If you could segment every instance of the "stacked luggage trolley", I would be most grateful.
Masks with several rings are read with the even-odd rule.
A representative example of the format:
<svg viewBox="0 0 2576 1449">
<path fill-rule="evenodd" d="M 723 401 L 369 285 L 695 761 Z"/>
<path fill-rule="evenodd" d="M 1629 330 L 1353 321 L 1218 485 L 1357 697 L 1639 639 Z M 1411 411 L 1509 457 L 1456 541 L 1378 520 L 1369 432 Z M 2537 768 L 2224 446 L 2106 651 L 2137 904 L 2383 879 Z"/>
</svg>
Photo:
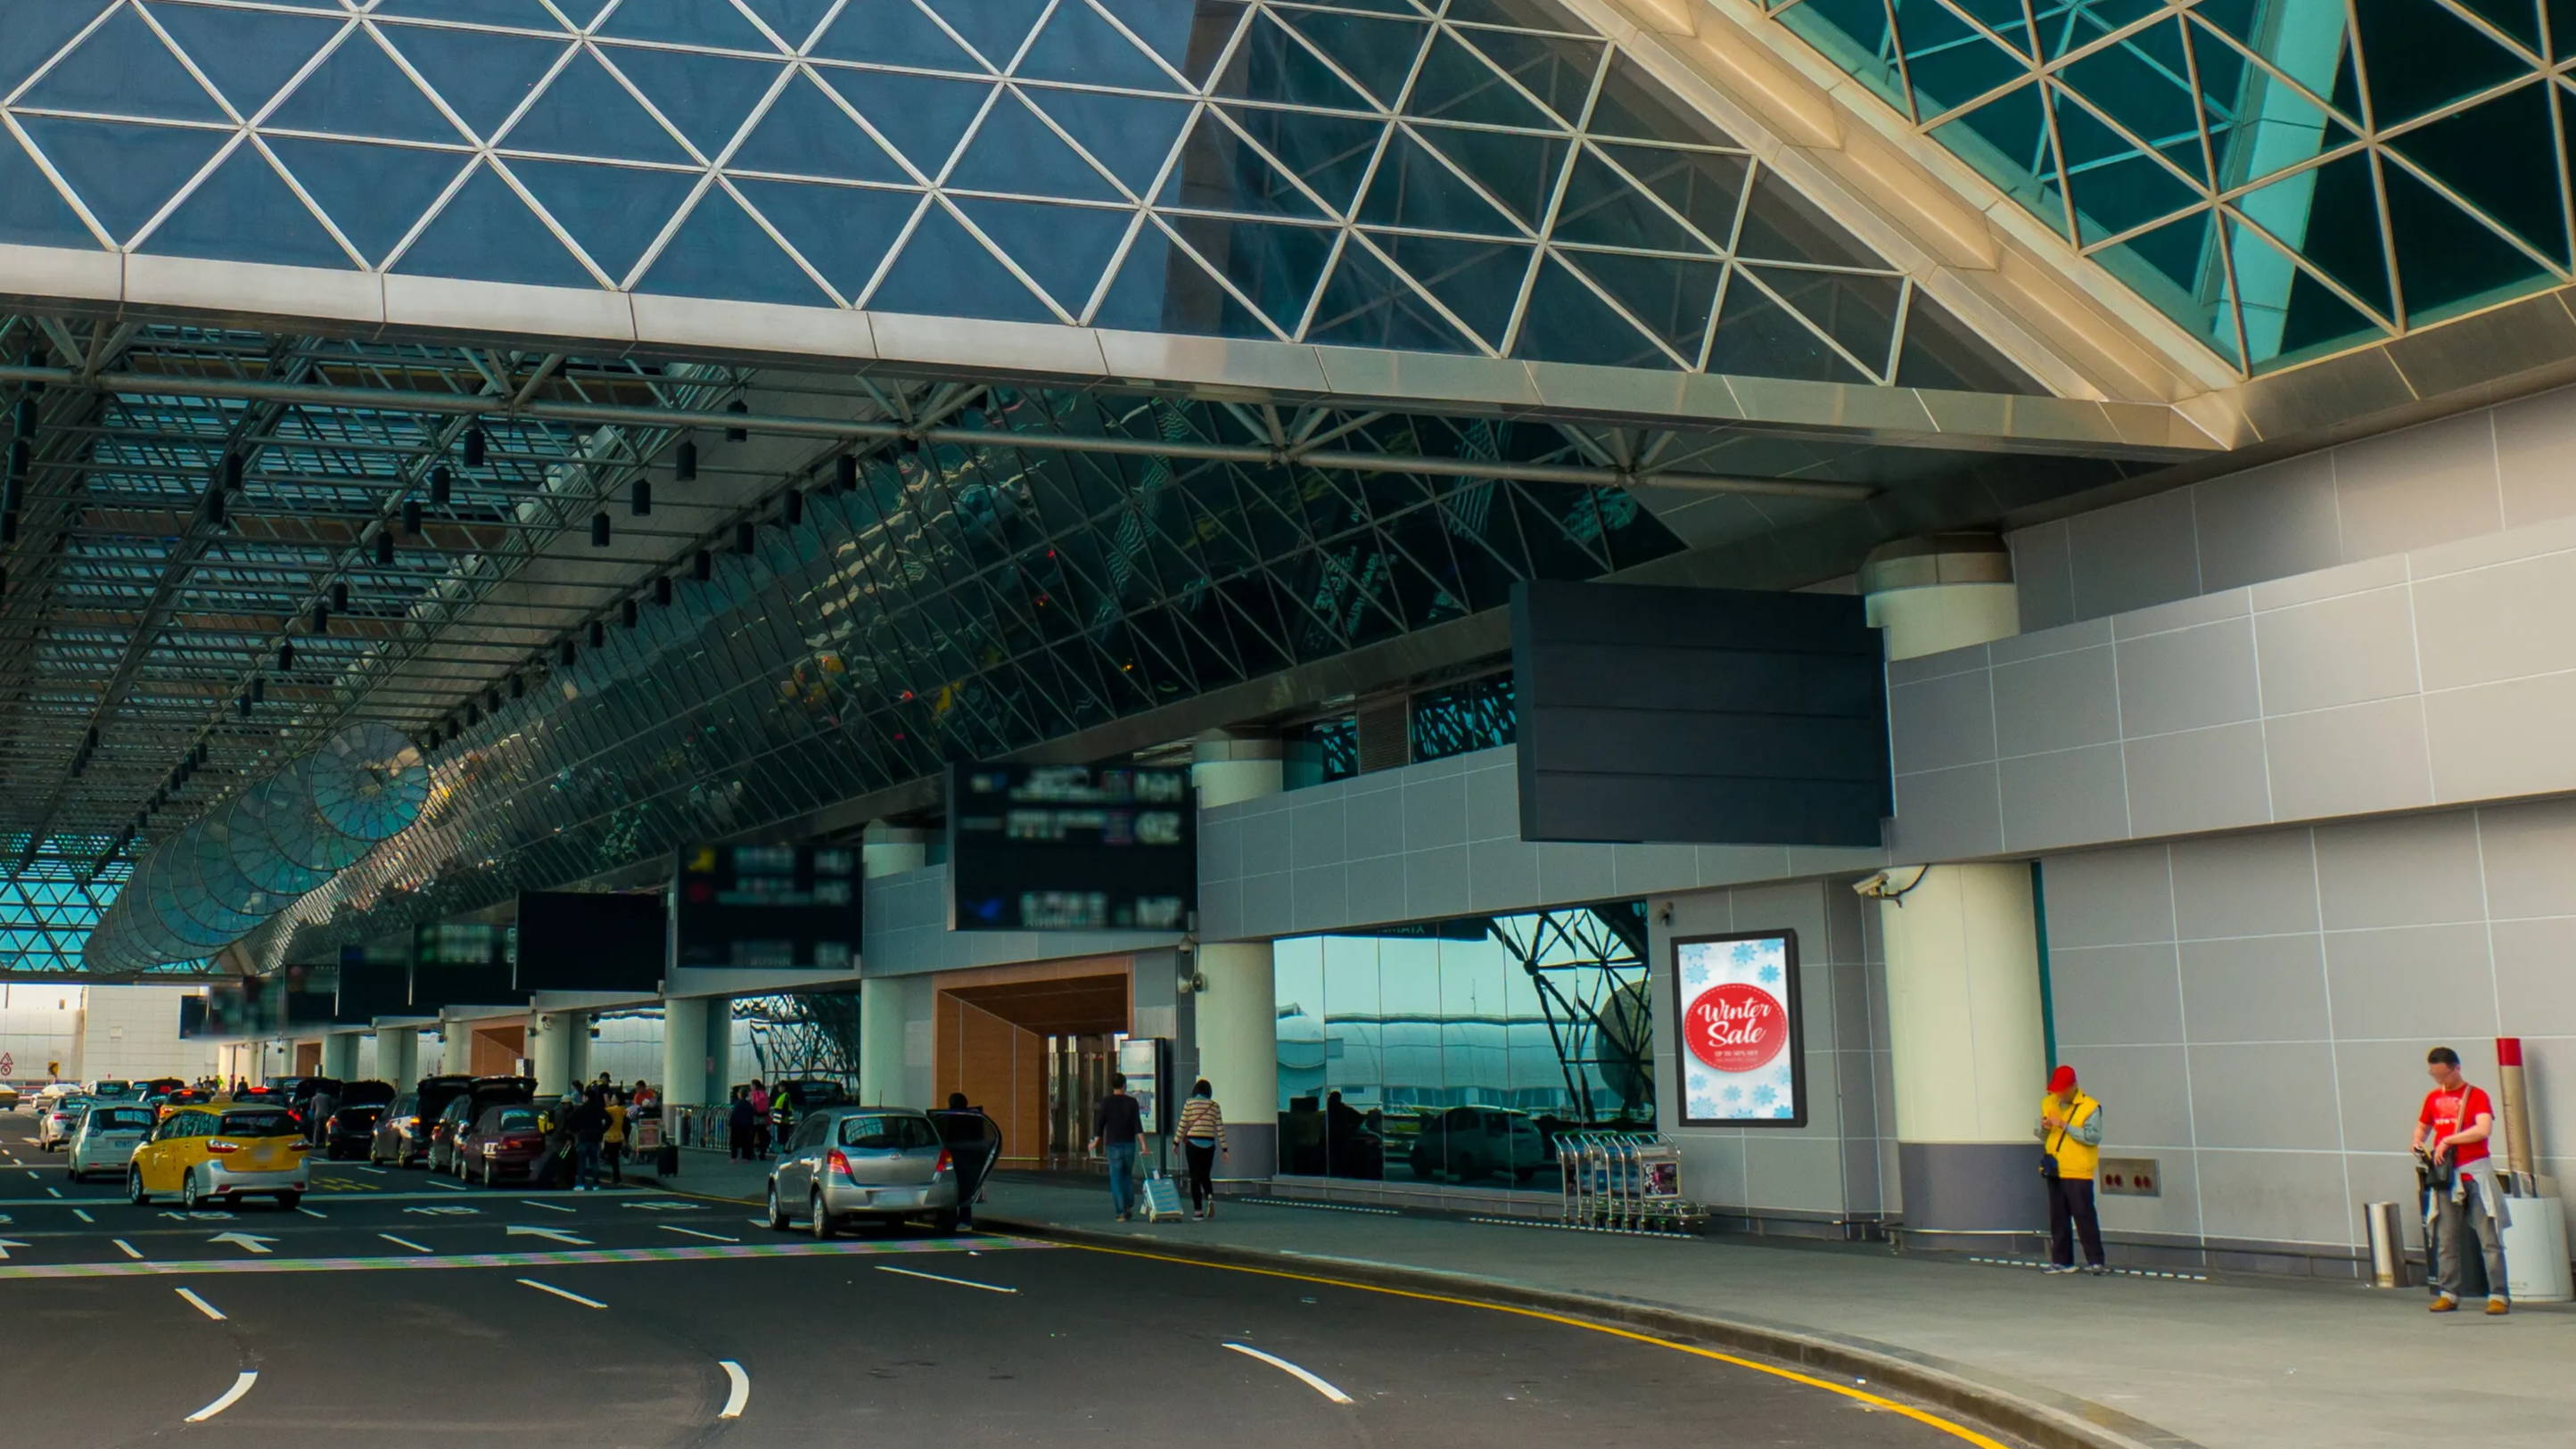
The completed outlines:
<svg viewBox="0 0 2576 1449">
<path fill-rule="evenodd" d="M 1697 1233 L 1705 1225 L 1705 1209 L 1680 1197 L 1679 1146 L 1668 1136 L 1649 1132 L 1585 1131 L 1559 1133 L 1555 1143 L 1563 1184 L 1563 1222 L 1568 1227 L 1598 1231 L 1677 1234 Z"/>
</svg>

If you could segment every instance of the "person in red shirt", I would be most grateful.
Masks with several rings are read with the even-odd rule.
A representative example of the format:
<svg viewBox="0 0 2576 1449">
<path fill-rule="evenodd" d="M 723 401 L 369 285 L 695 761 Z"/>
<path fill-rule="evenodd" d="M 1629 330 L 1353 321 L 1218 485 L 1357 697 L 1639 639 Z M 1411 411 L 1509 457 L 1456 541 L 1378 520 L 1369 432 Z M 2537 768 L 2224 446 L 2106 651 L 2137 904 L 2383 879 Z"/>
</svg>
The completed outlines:
<svg viewBox="0 0 2576 1449">
<path fill-rule="evenodd" d="M 2506 1274 L 2489 1159 L 2494 1110 L 2487 1092 L 2466 1083 L 2455 1050 L 2443 1045 L 2428 1052 L 2427 1070 L 2435 1085 L 2424 1100 L 2413 1137 L 2413 1152 L 2431 1163 L 2429 1228 L 2435 1234 L 2437 1278 L 2431 1312 L 2452 1312 L 2458 1308 L 2467 1243 L 2474 1236 L 2482 1247 L 2489 1292 L 2485 1313 L 2499 1316 L 2509 1311 Z"/>
</svg>

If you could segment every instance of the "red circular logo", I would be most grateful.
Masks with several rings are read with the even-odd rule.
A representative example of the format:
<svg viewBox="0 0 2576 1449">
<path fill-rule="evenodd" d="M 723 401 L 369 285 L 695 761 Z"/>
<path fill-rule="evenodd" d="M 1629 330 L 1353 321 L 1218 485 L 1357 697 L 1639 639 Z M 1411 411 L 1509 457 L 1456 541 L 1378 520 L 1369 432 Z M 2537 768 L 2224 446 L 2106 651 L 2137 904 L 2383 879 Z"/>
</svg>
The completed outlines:
<svg viewBox="0 0 2576 1449">
<path fill-rule="evenodd" d="M 1706 990 L 1691 1002 L 1685 1014 L 1684 1037 L 1692 1054 L 1708 1067 L 1722 1072 L 1743 1073 L 1762 1067 L 1780 1054 L 1787 1042 L 1788 1016 L 1780 1001 L 1767 991 L 1746 983 L 1724 983 Z"/>
</svg>

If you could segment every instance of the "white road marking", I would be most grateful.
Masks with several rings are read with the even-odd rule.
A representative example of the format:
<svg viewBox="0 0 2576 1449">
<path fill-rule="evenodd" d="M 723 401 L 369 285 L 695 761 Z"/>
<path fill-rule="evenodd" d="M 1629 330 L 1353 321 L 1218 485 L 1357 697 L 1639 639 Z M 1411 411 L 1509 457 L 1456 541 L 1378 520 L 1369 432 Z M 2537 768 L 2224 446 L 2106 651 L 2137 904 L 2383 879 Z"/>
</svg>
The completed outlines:
<svg viewBox="0 0 2576 1449">
<path fill-rule="evenodd" d="M 1225 1343 L 1223 1347 L 1266 1363 L 1296 1378 L 1332 1402 L 1344 1405 L 1354 1404 L 1352 1398 L 1327 1381 L 1298 1365 L 1246 1345 L 1238 1343 Z"/>
<path fill-rule="evenodd" d="M 539 1237 L 574 1246 L 592 1246 L 591 1240 L 566 1231 L 516 1225 L 509 1225 L 505 1230 L 505 1237 Z"/>
<path fill-rule="evenodd" d="M 355 1170 L 375 1175 L 385 1175 L 385 1169 L 371 1166 L 359 1166 Z"/>
<path fill-rule="evenodd" d="M 63 1196 L 59 1189 L 48 1186 L 45 1189 L 46 1193 L 51 1197 L 59 1199 Z"/>
<path fill-rule="evenodd" d="M 239 1232 L 227 1232 L 210 1237 L 209 1242 L 218 1243 L 231 1243 L 256 1255 L 265 1255 L 272 1252 L 271 1244 L 279 1240 L 273 1237 Z"/>
<path fill-rule="evenodd" d="M 379 1233 L 380 1238 L 416 1252 L 427 1254 L 434 1253 L 432 1249 L 403 1238 L 391 1234 Z"/>
<path fill-rule="evenodd" d="M 95 1219 L 84 1209 L 73 1209 L 74 1215 L 84 1222 L 95 1223 Z"/>
<path fill-rule="evenodd" d="M 576 1213 L 578 1209 L 558 1204 L 534 1200 L 522 1200 L 522 1205 L 532 1207 L 568 1213 Z"/>
<path fill-rule="evenodd" d="M 608 1306 L 601 1302 L 527 1278 L 520 1278 L 515 1280 L 521 1284 L 593 1309 L 604 1309 Z"/>
<path fill-rule="evenodd" d="M 658 1225 L 663 1230 L 714 1241 L 732 1243 L 741 1242 L 740 1238 L 714 1234 L 672 1225 Z"/>
<path fill-rule="evenodd" d="M 216 1321 L 224 1321 L 227 1316 L 187 1287 L 175 1288 L 176 1294 L 195 1307 L 209 1318 Z"/>
<path fill-rule="evenodd" d="M 935 1274 L 879 1265 L 878 1271 L 958 1285 L 1001 1294 L 1015 1294 L 1019 1292 L 1017 1288 L 1000 1286 L 947 1277 Z"/>
<path fill-rule="evenodd" d="M 468 1190 L 464 1185 L 437 1179 L 429 1179 L 429 1185 L 452 1191 L 462 1192 Z"/>
<path fill-rule="evenodd" d="M 257 1381 L 258 1375 L 255 1371 L 241 1371 L 232 1387 L 220 1397 L 200 1410 L 188 1416 L 185 1422 L 194 1423 L 205 1421 L 223 1412 L 243 1397 Z"/>
<path fill-rule="evenodd" d="M 747 1404 L 750 1391 L 750 1382 L 747 1374 L 736 1361 L 727 1360 L 719 1362 L 730 1382 L 728 1398 L 718 1417 L 724 1419 L 739 1418 Z"/>
<path fill-rule="evenodd" d="M 327 1219 L 327 1215 L 319 1211 L 298 1205 L 297 1212 L 320 1219 Z"/>
<path fill-rule="evenodd" d="M 131 1259 L 141 1260 L 144 1256 L 128 1242 L 120 1237 L 110 1241 Z"/>
</svg>

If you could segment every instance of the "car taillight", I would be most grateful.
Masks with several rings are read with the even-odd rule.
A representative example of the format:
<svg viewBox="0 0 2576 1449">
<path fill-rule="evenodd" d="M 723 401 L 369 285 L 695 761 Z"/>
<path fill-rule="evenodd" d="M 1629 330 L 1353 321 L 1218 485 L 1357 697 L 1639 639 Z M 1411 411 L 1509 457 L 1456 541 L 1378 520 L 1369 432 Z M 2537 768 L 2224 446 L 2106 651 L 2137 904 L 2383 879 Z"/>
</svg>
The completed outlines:
<svg viewBox="0 0 2576 1449">
<path fill-rule="evenodd" d="M 934 1175 L 952 1172 L 953 1168 L 951 1153 L 943 1148 L 934 1167 Z"/>
<path fill-rule="evenodd" d="M 536 1136 L 524 1135 L 514 1135 L 502 1139 L 502 1145 L 514 1148 L 530 1148 L 542 1145 L 542 1139 Z"/>
<path fill-rule="evenodd" d="M 299 1139 L 291 1141 L 287 1144 L 288 1150 L 295 1152 L 308 1152 L 313 1149 L 313 1144 L 304 1140 Z"/>
<path fill-rule="evenodd" d="M 219 1155 L 229 1154 L 240 1150 L 240 1144 L 225 1139 L 215 1139 L 208 1143 L 208 1152 Z"/>
<path fill-rule="evenodd" d="M 844 1152 L 836 1148 L 829 1153 L 826 1166 L 830 1172 L 836 1173 L 846 1178 L 854 1178 L 854 1174 L 849 1160 Z"/>
</svg>

